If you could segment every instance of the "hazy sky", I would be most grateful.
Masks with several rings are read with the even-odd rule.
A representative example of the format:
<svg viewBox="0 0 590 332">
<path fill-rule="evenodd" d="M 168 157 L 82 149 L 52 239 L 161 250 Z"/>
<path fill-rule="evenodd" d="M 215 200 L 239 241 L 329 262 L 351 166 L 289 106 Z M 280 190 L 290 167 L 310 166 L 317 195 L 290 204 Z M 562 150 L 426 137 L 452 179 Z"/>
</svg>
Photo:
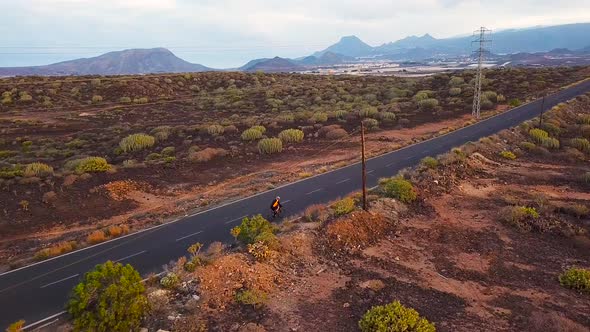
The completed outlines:
<svg viewBox="0 0 590 332">
<path fill-rule="evenodd" d="M 91 57 L 108 51 L 144 47 L 167 47 L 186 60 L 216 68 L 240 66 L 252 58 L 277 56 L 298 57 L 326 47 L 345 35 L 355 35 L 371 45 L 376 45 L 413 35 L 428 33 L 438 38 L 468 34 L 482 25 L 495 30 L 540 25 L 552 25 L 580 22 L 590 22 L 590 0 L 584 0 L 385 0 L 162 0 L 0 0 L 0 66 L 36 65 L 82 57 Z"/>
</svg>

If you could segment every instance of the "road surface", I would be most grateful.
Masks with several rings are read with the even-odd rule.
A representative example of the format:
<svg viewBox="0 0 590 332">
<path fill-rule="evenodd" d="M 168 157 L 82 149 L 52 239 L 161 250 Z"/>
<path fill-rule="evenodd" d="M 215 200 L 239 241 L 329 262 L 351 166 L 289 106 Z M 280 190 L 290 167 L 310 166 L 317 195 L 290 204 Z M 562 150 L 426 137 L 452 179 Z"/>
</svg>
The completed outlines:
<svg viewBox="0 0 590 332">
<path fill-rule="evenodd" d="M 206 245 L 214 241 L 228 242 L 232 240 L 229 230 L 240 222 L 243 217 L 267 212 L 269 204 L 276 195 L 280 195 L 286 208 L 285 215 L 301 213 L 308 205 L 331 201 L 361 188 L 360 164 L 354 164 L 343 168 L 299 181 L 190 216 L 136 233 L 15 270 L 0 274 L 0 330 L 16 320 L 24 319 L 29 323 L 38 322 L 62 312 L 70 291 L 86 271 L 108 260 L 131 264 L 143 275 L 153 272 L 160 272 L 163 265 L 186 254 L 186 248 L 197 241 Z M 369 187 L 375 186 L 379 178 L 393 176 L 401 169 L 416 165 L 424 157 L 442 154 L 457 146 L 493 134 L 539 115 L 542 101 L 538 100 L 448 134 L 370 159 L 367 164 L 367 182 Z M 545 109 L 549 109 L 560 102 L 564 102 L 578 95 L 590 91 L 590 80 L 547 97 L 545 101 Z"/>
</svg>

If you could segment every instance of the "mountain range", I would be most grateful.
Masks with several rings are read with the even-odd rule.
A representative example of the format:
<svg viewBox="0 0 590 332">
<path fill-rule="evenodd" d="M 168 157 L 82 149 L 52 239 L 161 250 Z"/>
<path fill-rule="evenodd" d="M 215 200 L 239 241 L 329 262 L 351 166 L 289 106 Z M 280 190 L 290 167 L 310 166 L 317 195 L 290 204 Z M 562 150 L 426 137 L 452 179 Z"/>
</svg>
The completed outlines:
<svg viewBox="0 0 590 332">
<path fill-rule="evenodd" d="M 368 45 L 356 36 L 344 36 L 336 43 L 311 55 L 293 59 L 276 57 L 251 60 L 243 66 L 232 70 L 248 71 L 291 72 L 344 63 L 361 61 L 368 58 L 401 61 L 419 61 L 431 59 L 446 59 L 466 56 L 471 54 L 473 37 L 468 36 L 438 39 L 428 34 L 421 36 L 410 36 L 397 41 L 375 46 Z M 29 75 L 107 75 L 191 72 L 215 70 L 202 65 L 190 63 L 177 57 L 170 51 L 164 48 L 134 49 L 107 53 L 96 57 L 79 59 L 42 66 L 0 68 L 0 76 Z M 590 53 L 590 22 L 564 25 L 498 31 L 491 35 L 493 42 L 491 48 L 494 54 L 523 54 L 534 53 L 537 58 L 541 53 L 553 50 L 566 50 L 571 53 Z"/>
</svg>

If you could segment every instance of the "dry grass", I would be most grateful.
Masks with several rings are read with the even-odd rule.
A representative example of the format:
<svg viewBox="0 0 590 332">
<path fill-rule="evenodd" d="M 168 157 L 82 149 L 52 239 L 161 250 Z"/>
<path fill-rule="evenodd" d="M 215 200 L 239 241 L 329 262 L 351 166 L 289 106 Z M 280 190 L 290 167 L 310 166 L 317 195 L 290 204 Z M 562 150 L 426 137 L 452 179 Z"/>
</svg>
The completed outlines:
<svg viewBox="0 0 590 332">
<path fill-rule="evenodd" d="M 88 235 L 86 241 L 90 244 L 95 244 L 103 242 L 107 240 L 107 236 L 105 235 L 104 231 L 100 230 L 96 230 Z"/>
<path fill-rule="evenodd" d="M 74 241 L 67 241 L 65 242 L 61 242 L 55 245 L 41 250 L 36 254 L 35 258 L 38 260 L 42 260 L 57 256 L 74 250 L 75 250 L 78 244 Z"/>
<path fill-rule="evenodd" d="M 325 231 L 328 243 L 332 249 L 339 251 L 353 252 L 361 249 L 371 244 L 385 234 L 390 225 L 382 214 L 360 211 L 351 214 L 345 218 L 336 220 L 328 225 Z"/>
<path fill-rule="evenodd" d="M 229 153 L 225 150 L 220 148 L 206 148 L 202 150 L 194 152 L 189 155 L 189 159 L 192 161 L 197 162 L 206 162 L 216 158 L 225 156 Z"/>
</svg>

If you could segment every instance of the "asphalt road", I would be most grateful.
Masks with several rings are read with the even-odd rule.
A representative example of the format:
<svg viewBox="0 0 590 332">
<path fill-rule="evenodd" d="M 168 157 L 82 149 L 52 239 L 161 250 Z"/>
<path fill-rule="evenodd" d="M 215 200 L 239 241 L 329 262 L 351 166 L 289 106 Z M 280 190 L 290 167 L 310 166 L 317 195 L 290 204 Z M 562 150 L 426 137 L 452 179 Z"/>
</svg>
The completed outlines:
<svg viewBox="0 0 590 332">
<path fill-rule="evenodd" d="M 267 214 L 269 204 L 276 195 L 281 195 L 286 216 L 300 213 L 311 204 L 327 202 L 359 190 L 361 185 L 360 164 L 356 164 L 299 181 L 190 216 L 156 227 L 9 272 L 0 275 L 0 329 L 19 319 L 25 319 L 29 324 L 62 312 L 70 291 L 86 271 L 108 260 L 131 264 L 143 275 L 153 272 L 160 272 L 163 265 L 185 254 L 188 246 L 198 241 L 206 245 L 214 241 L 231 241 L 230 229 L 239 223 L 243 217 L 260 213 Z M 475 141 L 539 115 L 542 101 L 538 100 L 440 137 L 419 143 L 369 160 L 367 164 L 367 179 L 369 187 L 375 186 L 379 178 L 392 176 L 405 167 L 414 166 L 424 157 L 442 154 L 469 141 Z M 590 90 L 590 80 L 547 97 L 545 101 L 545 110 Z"/>
</svg>

